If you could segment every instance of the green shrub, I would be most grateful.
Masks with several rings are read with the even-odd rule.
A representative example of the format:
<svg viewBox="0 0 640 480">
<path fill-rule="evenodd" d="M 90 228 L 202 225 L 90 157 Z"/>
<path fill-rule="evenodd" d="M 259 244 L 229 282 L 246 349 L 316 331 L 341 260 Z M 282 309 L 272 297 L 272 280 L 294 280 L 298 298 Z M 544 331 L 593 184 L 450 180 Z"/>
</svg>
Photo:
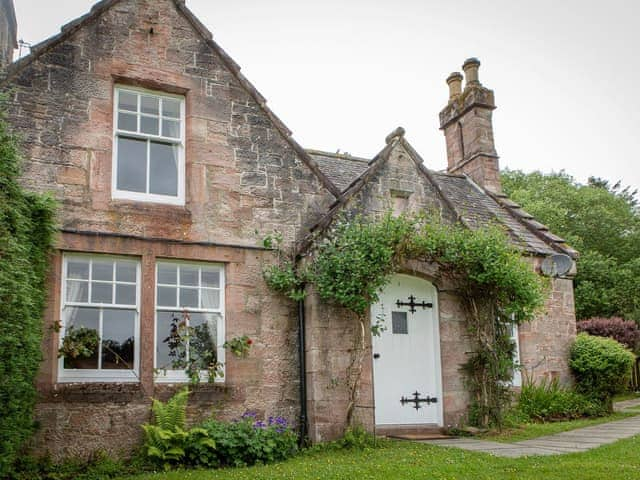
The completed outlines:
<svg viewBox="0 0 640 480">
<path fill-rule="evenodd" d="M 260 463 L 264 464 L 284 460 L 294 455 L 298 450 L 296 434 L 282 417 L 270 417 L 267 422 L 257 420 L 255 415 L 251 413 L 246 413 L 239 419 L 232 422 L 224 422 L 216 420 L 205 421 L 201 426 L 216 443 L 216 451 L 211 451 L 208 460 L 202 464 L 208 466 L 245 466 Z"/>
<path fill-rule="evenodd" d="M 624 392 L 629 382 L 635 358 L 633 354 L 617 341 L 609 338 L 591 336 L 585 333 L 579 333 L 571 349 L 569 365 L 576 379 L 576 388 L 579 392 L 604 403 L 608 410 L 612 410 L 612 398 L 614 394 Z"/>
<path fill-rule="evenodd" d="M 376 446 L 376 439 L 374 435 L 366 430 L 362 426 L 358 425 L 356 426 L 347 428 L 342 438 L 338 440 L 338 444 L 343 448 L 360 449 L 364 449 Z"/>
<path fill-rule="evenodd" d="M 0 97 L 0 360 L 0 462 L 0 478 L 7 475 L 22 445 L 31 435 L 34 427 L 33 412 L 36 397 L 34 382 L 41 361 L 42 315 L 45 302 L 45 283 L 49 254 L 53 240 L 55 203 L 49 198 L 25 192 L 18 183 L 20 171 L 17 140 L 8 130 L 3 114 L 4 104 Z"/>
<path fill-rule="evenodd" d="M 60 463 L 53 463 L 49 457 L 38 458 L 27 456 L 20 456 L 15 465 L 15 469 L 8 478 L 15 480 L 107 480 L 127 474 L 140 473 L 141 467 L 128 465 L 121 461 L 113 459 L 102 453 L 98 452 L 87 460 L 70 459 Z"/>
<path fill-rule="evenodd" d="M 533 381 L 527 381 L 522 387 L 518 400 L 517 411 L 529 421 L 547 421 L 573 419 L 583 417 L 604 415 L 605 411 L 601 403 L 585 396 L 569 388 L 561 386 L 557 379 L 551 380 L 544 379 L 536 385 Z"/>
</svg>

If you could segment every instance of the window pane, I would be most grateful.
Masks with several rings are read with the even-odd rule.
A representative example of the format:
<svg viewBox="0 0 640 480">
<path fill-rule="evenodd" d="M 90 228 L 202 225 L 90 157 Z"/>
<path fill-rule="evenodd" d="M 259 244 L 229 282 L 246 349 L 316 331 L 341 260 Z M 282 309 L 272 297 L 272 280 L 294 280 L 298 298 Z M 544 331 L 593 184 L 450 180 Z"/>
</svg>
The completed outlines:
<svg viewBox="0 0 640 480">
<path fill-rule="evenodd" d="M 215 270 L 204 270 L 203 268 L 202 275 L 202 286 L 207 287 L 212 287 L 219 288 L 220 284 L 220 271 Z"/>
<path fill-rule="evenodd" d="M 103 314 L 102 357 L 102 369 L 134 369 L 134 351 L 135 343 L 134 339 L 135 319 L 136 312 L 133 310 L 118 310 L 104 309 Z"/>
<path fill-rule="evenodd" d="M 184 345 L 179 336 L 181 331 L 178 326 L 182 321 L 182 317 L 180 314 L 171 312 L 157 312 L 156 337 L 156 368 L 172 370 L 174 366 L 178 369 L 186 367 L 186 349 L 179 346 Z M 183 328 L 181 333 L 186 333 Z"/>
<path fill-rule="evenodd" d="M 136 285 L 122 284 L 116 284 L 116 299 L 115 303 L 121 305 L 136 305 Z"/>
<path fill-rule="evenodd" d="M 92 267 L 92 280 L 96 280 L 113 281 L 113 261 L 94 261 Z"/>
<path fill-rule="evenodd" d="M 92 282 L 91 287 L 91 301 L 94 303 L 112 303 L 113 285 L 110 283 L 100 283 Z"/>
<path fill-rule="evenodd" d="M 141 98 L 141 112 L 144 113 L 156 115 L 159 115 L 159 98 L 157 97 L 142 95 Z"/>
<path fill-rule="evenodd" d="M 137 116 L 134 114 L 122 113 L 118 113 L 118 129 L 123 130 L 137 132 Z"/>
<path fill-rule="evenodd" d="M 201 289 L 201 298 L 202 304 L 201 308 L 212 309 L 219 309 L 220 305 L 220 294 L 219 290 L 205 289 Z"/>
<path fill-rule="evenodd" d="M 89 279 L 89 260 L 74 259 L 68 261 L 67 266 L 67 278 L 72 279 Z"/>
<path fill-rule="evenodd" d="M 163 284 L 177 285 L 177 265 L 162 264 L 158 264 L 158 283 Z"/>
<path fill-rule="evenodd" d="M 164 143 L 151 142 L 150 147 L 150 168 L 149 189 L 150 193 L 166 195 L 177 196 L 178 192 L 178 146 Z"/>
<path fill-rule="evenodd" d="M 182 286 L 186 285 L 187 286 L 199 286 L 198 274 L 199 276 L 199 271 L 198 267 L 184 266 L 180 266 L 180 285 Z"/>
<path fill-rule="evenodd" d="M 157 306 L 173 307 L 177 306 L 177 287 L 165 287 L 159 286 L 157 290 Z"/>
<path fill-rule="evenodd" d="M 134 262 L 120 261 L 116 261 L 116 280 L 122 282 L 136 282 L 136 265 Z"/>
<path fill-rule="evenodd" d="M 392 334 L 408 334 L 408 323 L 407 312 L 403 312 L 393 311 L 392 314 Z"/>
<path fill-rule="evenodd" d="M 162 135 L 166 137 L 175 138 L 181 138 L 180 131 L 180 122 L 178 121 L 163 119 L 162 124 Z"/>
<path fill-rule="evenodd" d="M 180 101 L 173 99 L 163 98 L 162 103 L 162 112 L 163 116 L 167 117 L 178 118 L 180 117 Z"/>
<path fill-rule="evenodd" d="M 132 93 L 123 91 L 119 91 L 119 109 L 123 110 L 127 110 L 135 112 L 137 111 L 137 94 Z"/>
<path fill-rule="evenodd" d="M 217 346 L 217 321 L 219 317 L 217 314 L 210 314 L 192 313 L 190 320 L 190 325 L 192 329 L 191 335 L 189 341 L 189 358 L 195 360 L 200 367 L 201 370 L 205 370 L 211 364 L 216 361 L 217 357 L 216 344 Z"/>
<path fill-rule="evenodd" d="M 84 303 L 88 302 L 88 281 L 80 281 L 68 280 L 66 286 L 66 302 L 80 302 Z"/>
<path fill-rule="evenodd" d="M 145 192 L 146 188 L 147 164 L 146 166 L 147 148 L 147 142 L 144 140 L 139 140 L 122 137 L 118 137 L 118 154 L 117 177 L 117 189 L 136 192 Z"/>
<path fill-rule="evenodd" d="M 68 307 L 64 311 L 65 336 L 69 335 L 70 339 L 73 335 L 79 342 L 84 335 L 82 333 L 88 330 L 98 333 L 99 325 L 99 309 L 91 308 L 78 308 Z M 90 356 L 80 355 L 74 358 L 64 356 L 64 368 L 73 369 L 98 369 L 98 344 L 88 346 L 94 351 Z"/>
<path fill-rule="evenodd" d="M 187 307 L 198 308 L 198 288 L 180 288 L 180 300 L 179 307 Z"/>
<path fill-rule="evenodd" d="M 140 123 L 140 132 L 153 135 L 158 135 L 159 129 L 159 119 L 155 117 L 151 117 L 141 116 Z"/>
</svg>

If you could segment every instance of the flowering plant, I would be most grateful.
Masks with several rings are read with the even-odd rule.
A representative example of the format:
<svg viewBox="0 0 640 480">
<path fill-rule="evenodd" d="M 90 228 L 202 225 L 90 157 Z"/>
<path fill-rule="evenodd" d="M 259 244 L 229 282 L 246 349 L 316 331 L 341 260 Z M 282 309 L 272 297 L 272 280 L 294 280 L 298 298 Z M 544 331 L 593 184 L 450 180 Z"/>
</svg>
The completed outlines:
<svg viewBox="0 0 640 480">
<path fill-rule="evenodd" d="M 247 411 L 241 417 L 230 422 L 224 422 L 216 420 L 209 420 L 200 425 L 207 432 L 208 437 L 214 440 L 216 445 L 215 458 L 210 463 L 222 466 L 244 466 L 259 463 L 269 463 L 286 459 L 295 454 L 298 450 L 297 436 L 285 418 L 278 416 L 269 416 L 266 421 L 259 418 L 257 412 Z"/>
<path fill-rule="evenodd" d="M 231 351 L 236 357 L 241 358 L 246 358 L 253 343 L 252 339 L 245 335 L 233 338 L 224 343 L 223 347 Z"/>
</svg>

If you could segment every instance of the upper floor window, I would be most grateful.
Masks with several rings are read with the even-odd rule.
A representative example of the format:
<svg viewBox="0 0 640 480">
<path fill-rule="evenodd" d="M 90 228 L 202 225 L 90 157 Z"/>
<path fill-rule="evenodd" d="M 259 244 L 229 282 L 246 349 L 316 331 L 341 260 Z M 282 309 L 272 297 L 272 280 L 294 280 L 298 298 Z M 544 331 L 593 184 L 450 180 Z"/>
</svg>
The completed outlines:
<svg viewBox="0 0 640 480">
<path fill-rule="evenodd" d="M 113 198 L 126 199 L 183 205 L 185 201 L 184 122 L 184 97 L 158 93 L 126 87 L 116 87 L 115 92 L 114 119 L 113 171 L 112 192 Z"/>
<path fill-rule="evenodd" d="M 70 348 L 75 353 L 60 358 L 59 379 L 64 382 L 85 381 L 137 381 L 139 354 L 139 262 L 133 259 L 98 255 L 92 256 L 86 255 L 64 255 L 62 288 L 60 346 Z"/>
</svg>

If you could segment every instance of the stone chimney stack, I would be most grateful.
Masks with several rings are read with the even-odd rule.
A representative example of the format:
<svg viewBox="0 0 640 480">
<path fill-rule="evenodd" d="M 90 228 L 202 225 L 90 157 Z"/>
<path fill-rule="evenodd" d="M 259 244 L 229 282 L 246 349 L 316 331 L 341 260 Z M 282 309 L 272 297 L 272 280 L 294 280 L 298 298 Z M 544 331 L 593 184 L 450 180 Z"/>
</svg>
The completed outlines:
<svg viewBox="0 0 640 480">
<path fill-rule="evenodd" d="M 449 86 L 449 100 L 447 105 L 440 113 L 440 128 L 444 131 L 446 142 L 448 165 L 447 172 L 457 174 L 466 174 L 477 183 L 488 190 L 498 193 L 501 191 L 498 157 L 495 149 L 492 122 L 492 111 L 496 108 L 493 91 L 483 87 L 479 80 L 479 60 L 475 58 L 468 58 L 463 65 L 465 84 L 462 91 L 462 74 L 455 72 L 449 75 L 446 82 Z"/>
<path fill-rule="evenodd" d="M 17 42 L 17 25 L 13 0 L 0 0 L 0 70 L 4 69 L 9 64 L 13 61 L 13 50 L 18 47 Z"/>
</svg>

